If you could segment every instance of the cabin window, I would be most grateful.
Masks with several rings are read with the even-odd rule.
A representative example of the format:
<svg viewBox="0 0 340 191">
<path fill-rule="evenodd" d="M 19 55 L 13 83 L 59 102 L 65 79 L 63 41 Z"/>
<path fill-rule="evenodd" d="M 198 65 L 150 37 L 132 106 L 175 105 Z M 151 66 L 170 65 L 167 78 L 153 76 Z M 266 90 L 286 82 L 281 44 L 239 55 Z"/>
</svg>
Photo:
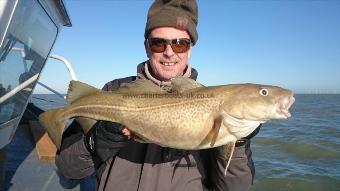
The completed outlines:
<svg viewBox="0 0 340 191">
<path fill-rule="evenodd" d="M 18 1 L 3 42 L 0 48 L 0 125 L 21 115 L 26 107 L 27 102 L 38 79 L 38 77 L 45 63 L 51 49 L 55 41 L 58 31 L 57 27 L 52 21 L 45 11 L 37 1 Z M 21 86 L 25 84 L 28 86 Z"/>
</svg>

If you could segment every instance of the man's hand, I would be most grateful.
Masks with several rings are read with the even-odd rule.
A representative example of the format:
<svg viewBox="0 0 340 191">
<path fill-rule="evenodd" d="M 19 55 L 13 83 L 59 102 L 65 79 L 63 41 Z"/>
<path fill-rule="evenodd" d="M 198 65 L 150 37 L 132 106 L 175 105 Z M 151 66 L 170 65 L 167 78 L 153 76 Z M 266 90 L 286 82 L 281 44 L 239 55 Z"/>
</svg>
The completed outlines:
<svg viewBox="0 0 340 191">
<path fill-rule="evenodd" d="M 127 128 L 120 124 L 106 121 L 98 121 L 85 136 L 84 142 L 86 146 L 90 153 L 99 157 L 103 162 L 114 156 L 116 156 L 121 148 L 127 145 L 132 136 L 132 134 Z"/>
<path fill-rule="evenodd" d="M 124 127 L 122 131 L 122 132 L 125 137 L 126 135 L 129 140 L 134 137 L 133 133 L 127 128 L 123 126 Z"/>
</svg>

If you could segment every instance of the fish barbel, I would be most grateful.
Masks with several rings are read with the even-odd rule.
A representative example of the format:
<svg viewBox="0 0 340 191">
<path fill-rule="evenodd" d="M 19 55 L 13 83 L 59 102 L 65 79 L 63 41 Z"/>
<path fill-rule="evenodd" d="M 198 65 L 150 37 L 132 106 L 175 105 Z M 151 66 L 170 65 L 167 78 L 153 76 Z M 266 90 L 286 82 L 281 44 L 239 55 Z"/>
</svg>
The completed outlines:
<svg viewBox="0 0 340 191">
<path fill-rule="evenodd" d="M 85 121 L 82 127 L 86 133 L 97 120 L 117 122 L 125 126 L 136 135 L 141 142 L 148 142 L 157 144 L 161 146 L 182 149 L 193 150 L 210 148 L 228 144 L 232 150 L 227 157 L 230 158 L 236 141 L 241 138 L 245 137 L 255 130 L 260 124 L 272 119 L 285 119 L 291 116 L 288 110 L 294 101 L 292 92 L 282 88 L 273 86 L 252 84 L 236 84 L 205 87 L 190 79 L 182 77 L 172 79 L 173 93 L 167 93 L 161 90 L 158 86 L 147 80 L 140 79 L 113 92 L 106 92 L 77 81 L 71 81 L 67 98 L 70 105 L 63 108 L 48 110 L 39 116 L 40 123 L 44 126 L 55 145 L 60 149 L 62 134 L 69 119 L 78 117 L 82 117 Z"/>
</svg>

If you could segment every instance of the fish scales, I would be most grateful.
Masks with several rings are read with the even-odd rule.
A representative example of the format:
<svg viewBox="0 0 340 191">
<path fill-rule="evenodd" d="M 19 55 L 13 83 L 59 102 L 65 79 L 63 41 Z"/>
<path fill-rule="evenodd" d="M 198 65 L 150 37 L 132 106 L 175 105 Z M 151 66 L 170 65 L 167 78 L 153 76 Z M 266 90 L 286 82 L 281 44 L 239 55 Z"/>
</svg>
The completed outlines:
<svg viewBox="0 0 340 191">
<path fill-rule="evenodd" d="M 124 117 L 122 117 L 125 121 L 121 122 L 139 136 L 159 145 L 171 147 L 180 147 L 186 149 L 195 149 L 210 131 L 210 127 L 207 123 L 209 119 L 213 117 L 218 111 L 218 100 L 189 100 L 186 102 L 182 102 L 178 104 L 171 104 L 166 107 L 154 107 L 147 109 L 147 112 L 141 112 L 137 111 L 133 112 L 126 112 Z"/>
<path fill-rule="evenodd" d="M 218 109 L 220 102 L 218 99 L 210 98 L 174 98 L 170 101 L 163 97 L 159 98 L 154 98 L 151 104 L 149 98 L 137 98 L 119 99 L 128 95 L 114 95 L 107 93 L 109 96 L 102 93 L 84 97 L 80 99 L 69 106 L 60 118 L 66 119 L 76 117 L 74 114 L 90 118 L 95 118 L 99 120 L 104 120 L 115 121 L 124 124 L 138 136 L 156 144 L 162 145 L 167 142 L 166 146 L 175 147 L 179 147 L 187 149 L 196 149 L 208 134 L 213 121 L 214 115 L 218 113 Z M 176 97 L 181 95 L 172 95 Z M 82 104 L 86 101 L 86 105 Z M 204 148 L 208 148 L 207 144 Z M 156 129 L 152 127 L 159 127 Z M 186 97 L 184 94 L 182 97 Z"/>
</svg>

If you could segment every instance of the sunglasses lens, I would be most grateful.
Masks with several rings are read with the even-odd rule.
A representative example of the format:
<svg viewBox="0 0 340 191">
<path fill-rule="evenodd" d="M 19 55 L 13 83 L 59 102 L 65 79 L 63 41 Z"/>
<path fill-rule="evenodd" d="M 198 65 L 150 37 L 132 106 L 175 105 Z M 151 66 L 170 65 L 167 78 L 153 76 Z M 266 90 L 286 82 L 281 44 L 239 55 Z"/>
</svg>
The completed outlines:
<svg viewBox="0 0 340 191">
<path fill-rule="evenodd" d="M 149 38 L 149 43 L 151 51 L 153 52 L 160 53 L 165 51 L 166 47 L 166 40 L 157 38 L 151 38 L 150 40 Z"/>
<path fill-rule="evenodd" d="M 149 45 L 152 52 L 159 53 L 164 52 L 168 43 L 171 45 L 172 50 L 176 53 L 183 53 L 189 50 L 190 46 L 190 39 L 175 39 L 171 40 L 168 42 L 167 40 L 160 38 L 150 38 L 149 40 L 148 38 Z"/>
<path fill-rule="evenodd" d="M 190 47 L 190 40 L 188 39 L 175 39 L 173 41 L 172 39 L 172 43 L 171 46 L 174 52 L 177 53 L 183 53 L 187 51 Z"/>
</svg>

